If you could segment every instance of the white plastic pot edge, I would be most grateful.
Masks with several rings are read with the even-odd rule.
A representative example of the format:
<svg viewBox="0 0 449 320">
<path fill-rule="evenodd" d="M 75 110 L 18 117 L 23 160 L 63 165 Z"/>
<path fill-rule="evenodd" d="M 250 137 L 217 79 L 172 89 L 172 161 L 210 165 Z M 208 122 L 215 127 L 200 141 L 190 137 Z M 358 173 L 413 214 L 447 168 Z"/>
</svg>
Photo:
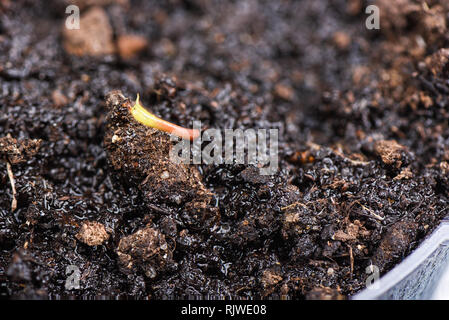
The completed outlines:
<svg viewBox="0 0 449 320">
<path fill-rule="evenodd" d="M 422 242 L 419 247 L 415 250 L 399 264 L 378 280 L 377 285 L 365 289 L 351 298 L 354 300 L 372 300 L 379 299 L 380 296 L 385 293 L 403 280 L 414 271 L 428 258 L 442 245 L 447 241 L 449 241 L 449 222 L 446 217 L 440 224 L 437 229 L 433 231 L 431 235 Z"/>
</svg>

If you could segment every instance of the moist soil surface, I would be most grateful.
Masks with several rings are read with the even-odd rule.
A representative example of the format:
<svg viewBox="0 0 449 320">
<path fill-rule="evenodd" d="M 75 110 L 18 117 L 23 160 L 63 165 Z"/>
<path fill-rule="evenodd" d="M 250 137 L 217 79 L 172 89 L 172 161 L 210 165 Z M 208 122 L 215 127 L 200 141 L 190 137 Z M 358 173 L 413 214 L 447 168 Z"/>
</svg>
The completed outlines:
<svg viewBox="0 0 449 320">
<path fill-rule="evenodd" d="M 175 0 L 171 1 L 75 1 L 81 10 L 81 30 L 70 30 L 65 27 L 67 1 L 5 1 L 0 1 L 0 296 L 12 298 L 59 298 L 68 296 L 152 299 L 198 297 L 325 299 L 343 299 L 366 287 L 366 267 L 375 265 L 383 275 L 412 251 L 449 211 L 449 43 L 447 33 L 449 6 L 447 1 L 380 0 L 367 2 L 362 0 L 244 1 Z M 139 92 L 143 104 L 161 118 L 189 128 L 195 120 L 201 120 L 204 129 L 279 129 L 279 167 L 275 175 L 261 175 L 257 166 L 237 164 L 174 164 L 167 158 L 171 141 L 166 133 L 138 124 L 127 111 Z M 380 9 L 380 30 L 367 30 L 365 7 L 373 3 Z M 79 276 L 79 287 L 72 281 L 74 276 Z"/>
</svg>

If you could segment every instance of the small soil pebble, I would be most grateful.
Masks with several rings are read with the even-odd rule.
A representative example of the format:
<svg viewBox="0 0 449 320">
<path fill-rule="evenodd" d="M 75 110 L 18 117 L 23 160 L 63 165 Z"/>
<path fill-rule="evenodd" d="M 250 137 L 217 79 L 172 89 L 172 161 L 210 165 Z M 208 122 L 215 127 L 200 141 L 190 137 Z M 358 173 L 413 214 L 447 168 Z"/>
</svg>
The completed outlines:
<svg viewBox="0 0 449 320">
<path fill-rule="evenodd" d="M 344 300 L 344 296 L 340 294 L 338 290 L 327 287 L 319 287 L 312 289 L 307 295 L 307 300 Z"/>
<path fill-rule="evenodd" d="M 400 173 L 395 177 L 394 176 L 394 180 L 396 180 L 411 179 L 413 176 L 413 174 L 409 167 L 405 167 L 407 168 L 402 169 Z"/>
<path fill-rule="evenodd" d="M 18 140 L 11 137 L 8 136 L 0 138 L 0 158 L 8 161 L 12 164 L 16 164 L 24 162 L 33 156 L 37 153 L 41 145 L 42 141 L 39 139 L 30 139 Z"/>
<path fill-rule="evenodd" d="M 286 85 L 281 84 L 277 84 L 275 87 L 275 92 L 277 96 L 285 100 L 292 100 L 294 96 L 294 92 L 292 88 Z"/>
<path fill-rule="evenodd" d="M 63 26 L 64 46 L 65 50 L 70 54 L 80 56 L 86 55 L 91 56 L 101 56 L 111 54 L 115 52 L 115 46 L 113 40 L 113 31 L 106 13 L 101 7 L 93 7 L 81 15 L 80 24 L 80 29 L 69 29 Z"/>
<path fill-rule="evenodd" d="M 130 59 L 136 56 L 137 54 L 148 46 L 148 42 L 146 38 L 141 36 L 135 35 L 122 35 L 118 37 L 117 42 L 118 51 L 122 59 Z"/>
<path fill-rule="evenodd" d="M 106 230 L 103 224 L 93 221 L 87 221 L 82 223 L 80 230 L 76 236 L 78 240 L 90 246 L 97 246 L 102 244 L 109 239 L 109 235 Z"/>
<path fill-rule="evenodd" d="M 349 46 L 351 42 L 351 40 L 350 36 L 346 33 L 342 31 L 338 31 L 333 34 L 333 41 L 339 50 L 346 50 Z"/>
<path fill-rule="evenodd" d="M 429 70 L 433 76 L 443 77 L 447 77 L 449 74 L 449 65 L 448 67 L 449 59 L 449 49 L 447 48 L 442 48 L 433 54 L 427 57 L 426 56 L 425 62 L 427 70 Z"/>
<path fill-rule="evenodd" d="M 397 168 L 401 167 L 405 158 L 406 148 L 398 143 L 394 140 L 380 140 L 375 143 L 375 150 L 385 164 L 394 166 Z"/>
<path fill-rule="evenodd" d="M 54 90 L 52 93 L 52 99 L 55 107 L 59 108 L 60 107 L 67 105 L 69 101 L 67 97 L 59 90 Z"/>
<path fill-rule="evenodd" d="M 444 161 L 440 163 L 440 168 L 445 175 L 448 175 L 449 173 L 449 163 L 446 161 Z"/>
<path fill-rule="evenodd" d="M 275 290 L 275 286 L 280 283 L 283 279 L 281 275 L 273 270 L 264 270 L 262 273 L 261 280 L 260 280 L 265 293 L 267 295 L 271 293 Z"/>
<path fill-rule="evenodd" d="M 172 254 L 164 236 L 161 232 L 148 226 L 129 236 L 123 237 L 120 241 L 117 250 L 120 266 L 125 273 L 142 270 L 145 276 L 152 279 L 165 270 L 168 264 L 172 264 Z"/>
</svg>

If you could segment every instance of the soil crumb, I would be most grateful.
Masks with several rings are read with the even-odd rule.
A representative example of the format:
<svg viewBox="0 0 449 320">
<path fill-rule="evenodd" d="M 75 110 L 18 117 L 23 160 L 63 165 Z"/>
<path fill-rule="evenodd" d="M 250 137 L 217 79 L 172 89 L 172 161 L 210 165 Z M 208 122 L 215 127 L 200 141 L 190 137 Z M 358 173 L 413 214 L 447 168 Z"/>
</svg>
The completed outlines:
<svg viewBox="0 0 449 320">
<path fill-rule="evenodd" d="M 78 240 L 90 246 L 96 246 L 100 245 L 107 240 L 108 240 L 109 236 L 103 224 L 93 221 L 87 221 L 82 224 L 79 232 L 76 236 Z"/>
</svg>

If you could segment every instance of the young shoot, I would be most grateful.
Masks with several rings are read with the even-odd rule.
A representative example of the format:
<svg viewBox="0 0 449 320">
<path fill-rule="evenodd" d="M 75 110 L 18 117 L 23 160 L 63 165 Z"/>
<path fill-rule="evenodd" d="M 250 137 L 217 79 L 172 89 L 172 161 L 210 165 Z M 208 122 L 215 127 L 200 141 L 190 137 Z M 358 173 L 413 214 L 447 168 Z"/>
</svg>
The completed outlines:
<svg viewBox="0 0 449 320">
<path fill-rule="evenodd" d="M 144 107 L 140 103 L 139 95 L 138 93 L 135 103 L 129 110 L 134 119 L 140 123 L 146 126 L 160 130 L 170 134 L 173 134 L 187 140 L 193 141 L 200 136 L 200 131 L 196 129 L 188 129 L 177 125 L 162 119 L 156 116 L 150 112 Z"/>
</svg>

